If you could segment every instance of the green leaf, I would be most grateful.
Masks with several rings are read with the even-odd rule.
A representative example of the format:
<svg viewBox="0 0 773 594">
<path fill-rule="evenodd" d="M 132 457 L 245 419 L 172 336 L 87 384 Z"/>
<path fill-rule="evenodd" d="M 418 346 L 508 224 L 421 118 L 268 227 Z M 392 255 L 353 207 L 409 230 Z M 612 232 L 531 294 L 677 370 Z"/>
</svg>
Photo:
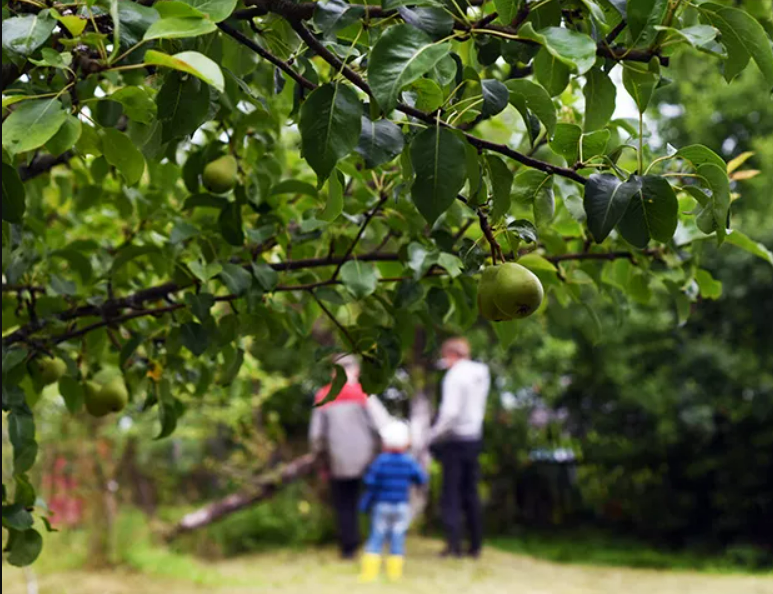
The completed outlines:
<svg viewBox="0 0 773 594">
<path fill-rule="evenodd" d="M 315 25 L 324 35 L 331 36 L 339 31 L 348 27 L 356 22 L 363 16 L 364 12 L 363 7 L 355 7 L 342 0 L 328 0 L 316 4 L 313 21 Z"/>
<path fill-rule="evenodd" d="M 657 31 L 663 31 L 668 33 L 668 37 L 666 40 L 670 45 L 673 44 L 673 39 L 677 39 L 685 41 L 695 48 L 699 49 L 715 40 L 719 33 L 718 29 L 712 26 L 706 25 L 696 25 L 682 29 L 662 26 L 656 27 Z"/>
<path fill-rule="evenodd" d="M 82 410 L 84 402 L 84 392 L 83 387 L 79 381 L 74 378 L 69 376 L 64 376 L 59 382 L 59 391 L 65 402 L 65 404 L 70 414 L 76 415 Z"/>
<path fill-rule="evenodd" d="M 515 18 L 521 5 L 521 0 L 494 0 L 494 5 L 498 15 L 498 19 L 502 24 L 507 26 L 511 24 Z"/>
<path fill-rule="evenodd" d="M 521 171 L 515 176 L 514 183 L 514 188 L 512 194 L 512 198 L 518 202 L 523 204 L 530 205 L 534 204 L 541 194 L 548 191 L 552 193 L 552 175 L 546 173 L 535 169 L 526 169 Z"/>
<path fill-rule="evenodd" d="M 124 2 L 118 1 L 118 12 L 121 29 L 121 43 L 123 47 L 129 48 L 134 46 L 141 42 L 145 33 L 152 24 L 159 20 L 159 12 L 152 7 L 144 6 L 135 2 Z"/>
<path fill-rule="evenodd" d="M 307 195 L 315 198 L 319 195 L 317 189 L 309 183 L 294 179 L 287 179 L 289 180 L 284 180 L 273 186 L 272 186 L 270 194 L 272 196 L 288 194 L 297 195 Z"/>
<path fill-rule="evenodd" d="M 506 84 L 509 94 L 509 101 L 521 114 L 526 123 L 528 112 L 532 112 L 546 128 L 549 138 L 554 134 L 557 122 L 556 109 L 550 96 L 544 87 L 530 81 L 522 80 L 509 80 Z"/>
<path fill-rule="evenodd" d="M 390 162 L 402 153 L 404 146 L 404 140 L 402 132 L 399 126 L 388 120 L 384 119 L 373 121 L 363 115 L 360 139 L 355 151 L 363 157 L 367 168 L 372 169 Z"/>
<path fill-rule="evenodd" d="M 553 152 L 565 158 L 568 165 L 572 166 L 579 161 L 580 144 L 582 137 L 582 130 L 578 125 L 565 123 L 559 123 L 556 127 L 555 134 L 548 144 Z"/>
<path fill-rule="evenodd" d="M 314 404 L 314 408 L 319 408 L 336 400 L 347 383 L 347 374 L 343 367 L 339 365 L 334 365 L 334 377 L 329 391 L 323 400 Z"/>
<path fill-rule="evenodd" d="M 538 240 L 538 233 L 536 228 L 531 221 L 524 219 L 519 219 L 510 223 L 507 227 L 508 231 L 518 236 L 518 238 L 528 243 L 536 243 Z"/>
<path fill-rule="evenodd" d="M 153 7 L 157 10 L 162 19 L 167 19 L 176 17 L 185 18 L 207 18 L 207 15 L 189 4 L 179 0 L 163 0 L 154 3 Z"/>
<path fill-rule="evenodd" d="M 584 131 L 588 132 L 604 128 L 613 116 L 616 106 L 617 89 L 607 74 L 599 68 L 593 68 L 586 75 L 586 83 L 583 90 L 586 103 L 585 108 Z"/>
<path fill-rule="evenodd" d="M 518 335 L 519 321 L 517 320 L 511 320 L 496 323 L 492 323 L 493 328 L 499 340 L 500 345 L 502 349 L 508 349 L 515 341 Z"/>
<path fill-rule="evenodd" d="M 348 291 L 358 300 L 363 299 L 374 293 L 378 285 L 378 270 L 374 264 L 353 260 L 344 264 L 340 272 L 342 282 Z"/>
<path fill-rule="evenodd" d="M 697 269 L 695 275 L 695 279 L 699 287 L 702 297 L 714 300 L 721 298 L 723 290 L 723 286 L 721 282 L 714 279 L 714 278 L 709 271 L 702 269 Z"/>
<path fill-rule="evenodd" d="M 24 186 L 15 167 L 3 162 L 2 165 L 2 220 L 11 223 L 17 224 L 22 222 L 26 209 L 26 194 Z M 5 246 L 2 253 L 5 254 Z"/>
<path fill-rule="evenodd" d="M 335 170 L 328 180 L 328 195 L 325 208 L 318 216 L 319 219 L 326 222 L 332 222 L 340 216 L 343 211 L 344 203 L 344 195 L 343 176 L 339 171 Z"/>
<path fill-rule="evenodd" d="M 432 113 L 439 109 L 445 101 L 444 92 L 440 85 L 432 79 L 426 78 L 421 78 L 410 85 L 410 91 L 416 94 L 415 107 L 420 110 L 428 113 Z"/>
<path fill-rule="evenodd" d="M 731 194 L 729 182 L 725 167 L 720 167 L 713 163 L 706 163 L 697 167 L 697 173 L 708 186 L 711 191 L 711 197 L 709 202 L 715 229 L 717 233 L 717 237 L 720 244 L 724 241 L 728 224 L 728 218 L 731 201 Z"/>
<path fill-rule="evenodd" d="M 357 146 L 360 136 L 362 124 L 362 106 L 356 92 L 347 85 L 336 83 L 323 85 L 312 92 L 304 102 L 301 108 L 299 128 L 301 132 L 302 150 L 303 156 L 317 174 L 320 185 L 327 179 L 338 162 L 349 155 Z"/>
<path fill-rule="evenodd" d="M 773 48 L 770 40 L 762 24 L 744 10 L 711 3 L 700 4 L 699 9 L 703 17 L 721 32 L 721 42 L 727 48 L 728 54 L 725 69 L 725 78 L 730 81 L 746 68 L 750 59 L 753 58 L 764 75 L 769 87 L 773 87 Z"/>
<path fill-rule="evenodd" d="M 482 105 L 482 115 L 488 117 L 492 117 L 503 111 L 508 105 L 510 94 L 508 87 L 497 79 L 485 79 L 481 81 L 481 89 L 484 101 Z"/>
<path fill-rule="evenodd" d="M 29 151 L 39 148 L 49 141 L 58 131 L 68 117 L 68 113 L 57 98 L 51 99 L 42 99 L 24 102 L 8 116 L 2 125 L 2 146 L 11 153 L 15 154 Z"/>
<path fill-rule="evenodd" d="M 264 292 L 270 292 L 274 290 L 278 283 L 279 277 L 276 271 L 269 265 L 265 263 L 253 263 L 252 266 L 253 275 Z"/>
<path fill-rule="evenodd" d="M 691 145 L 680 149 L 676 152 L 675 156 L 689 161 L 696 169 L 703 164 L 712 164 L 725 171 L 727 166 L 726 162 L 716 153 L 704 145 Z"/>
<path fill-rule="evenodd" d="M 428 72 L 446 56 L 450 48 L 449 43 L 435 43 L 429 35 L 407 24 L 389 27 L 373 48 L 368 65 L 368 80 L 378 104 L 385 113 L 391 112 L 398 102 L 401 90 Z"/>
<path fill-rule="evenodd" d="M 196 294 L 192 293 L 187 293 L 185 296 L 185 302 L 190 307 L 192 315 L 203 324 L 205 324 L 211 320 L 211 311 L 216 302 L 214 296 L 209 293 L 200 293 Z"/>
<path fill-rule="evenodd" d="M 49 39 L 57 23 L 55 19 L 51 18 L 45 10 L 39 15 L 29 15 L 18 17 L 4 18 L 2 24 L 2 46 L 5 51 L 24 57 L 29 57 Z M 3 60 L 5 64 L 5 53 Z"/>
<path fill-rule="evenodd" d="M 220 279 L 224 282 L 230 293 L 237 296 L 243 296 L 252 285 L 252 275 L 241 266 L 229 263 L 223 264 Z"/>
<path fill-rule="evenodd" d="M 223 269 L 222 265 L 216 262 L 206 263 L 199 261 L 192 261 L 187 264 L 192 274 L 204 284 L 221 273 Z"/>
<path fill-rule="evenodd" d="M 645 248 L 651 239 L 667 243 L 674 235 L 678 221 L 678 200 L 672 187 L 665 178 L 651 175 L 633 177 L 642 185 L 632 198 L 625 213 L 618 226 L 621 235 L 630 243 L 636 247 L 641 249 Z"/>
<path fill-rule="evenodd" d="M 229 202 L 221 211 L 218 222 L 221 234 L 228 243 L 236 247 L 244 246 L 245 238 L 241 208 L 241 204 L 234 202 Z"/>
<path fill-rule="evenodd" d="M 187 4 L 193 7 L 208 17 L 212 21 L 216 23 L 220 22 L 230 17 L 237 5 L 237 0 L 182 0 Z"/>
<path fill-rule="evenodd" d="M 123 107 L 123 111 L 129 119 L 145 124 L 151 124 L 155 121 L 157 113 L 157 105 L 152 97 L 144 87 L 129 86 L 118 90 L 110 96 L 110 100 L 120 103 Z"/>
<path fill-rule="evenodd" d="M 225 360 L 221 375 L 218 380 L 218 384 L 222 386 L 230 386 L 236 379 L 244 363 L 245 357 L 245 351 L 240 348 L 235 350 L 230 349 L 224 354 Z M 229 352 L 233 352 L 232 356 Z M 229 356 L 225 357 L 227 353 Z"/>
<path fill-rule="evenodd" d="M 19 409 L 11 412 L 8 416 L 8 433 L 13 449 L 13 454 L 14 472 L 18 474 L 25 473 L 33 467 L 38 454 L 38 445 L 35 439 L 36 430 L 33 416 L 29 409 Z"/>
<path fill-rule="evenodd" d="M 72 115 L 68 115 L 60 129 L 46 144 L 47 150 L 54 156 L 59 157 L 69 150 L 72 149 L 81 137 L 83 127 L 80 119 Z"/>
<path fill-rule="evenodd" d="M 103 132 L 103 153 L 106 160 L 120 171 L 127 185 L 132 186 L 140 182 L 145 171 L 145 158 L 126 134 L 113 128 L 105 128 Z"/>
<path fill-rule="evenodd" d="M 198 357 L 204 354 L 209 345 L 209 335 L 205 327 L 195 322 L 187 322 L 180 327 L 180 336 L 183 346 L 189 350 L 194 356 Z"/>
<path fill-rule="evenodd" d="M 502 159 L 493 155 L 487 155 L 486 159 L 489 169 L 492 188 L 493 204 L 490 216 L 492 222 L 496 223 L 509 212 L 511 205 L 511 193 L 514 177 L 513 173 Z"/>
<path fill-rule="evenodd" d="M 7 547 L 8 552 L 7 561 L 11 566 L 18 567 L 25 567 L 33 564 L 39 557 L 43 547 L 43 538 L 34 528 L 23 532 L 11 531 Z"/>
<path fill-rule="evenodd" d="M 161 428 L 159 435 L 155 439 L 156 441 L 164 439 L 172 435 L 176 430 L 178 423 L 184 412 L 184 408 L 181 402 L 172 395 L 170 381 L 164 380 L 159 384 L 158 391 L 158 409 L 159 421 Z"/>
<path fill-rule="evenodd" d="M 200 53 L 193 51 L 182 52 L 172 56 L 150 49 L 145 55 L 144 61 L 148 64 L 169 68 L 190 74 L 200 79 L 222 93 L 225 91 L 225 80 L 221 69 L 214 61 Z"/>
<path fill-rule="evenodd" d="M 454 279 L 460 276 L 464 270 L 464 265 L 461 259 L 451 254 L 444 252 L 438 256 L 437 265 L 446 270 L 451 278 Z"/>
<path fill-rule="evenodd" d="M 640 181 L 636 178 L 623 182 L 613 175 L 607 174 L 593 174 L 589 179 L 585 186 L 584 206 L 590 231 L 596 243 L 602 243 L 624 216 L 632 198 L 640 189 Z"/>
<path fill-rule="evenodd" d="M 555 216 L 556 207 L 555 202 L 555 197 L 553 187 L 553 179 L 550 175 L 541 191 L 536 195 L 533 205 L 533 209 L 536 225 L 541 229 L 550 224 Z"/>
<path fill-rule="evenodd" d="M 737 230 L 731 230 L 727 232 L 726 242 L 740 248 L 764 260 L 773 266 L 773 252 L 761 243 L 756 242 L 743 233 Z"/>
<path fill-rule="evenodd" d="M 197 79 L 184 76 L 175 72 L 166 79 L 156 99 L 159 118 L 163 124 L 163 130 L 162 137 L 164 142 L 191 135 L 201 126 L 207 116 L 210 103 L 210 96 L 208 88 Z"/>
<path fill-rule="evenodd" d="M 406 23 L 436 38 L 444 37 L 448 35 L 453 31 L 454 21 L 453 17 L 446 8 L 437 8 L 433 7 L 427 8 L 409 8 L 404 6 L 397 9 L 400 15 Z"/>
<path fill-rule="evenodd" d="M 587 35 L 564 27 L 549 27 L 535 32 L 532 23 L 528 22 L 519 30 L 519 36 L 536 41 L 542 45 L 554 57 L 570 68 L 576 70 L 578 74 L 583 74 L 591 69 L 596 61 L 597 46 L 593 39 Z"/>
<path fill-rule="evenodd" d="M 623 66 L 623 83 L 625 88 L 634 100 L 640 112 L 644 113 L 649 105 L 654 92 L 657 87 L 660 80 L 659 65 L 656 59 L 649 65 L 631 62 L 626 62 Z"/>
<path fill-rule="evenodd" d="M 411 159 L 416 176 L 411 191 L 412 200 L 427 221 L 431 226 L 453 203 L 466 180 L 466 157 L 465 142 L 452 132 L 444 128 L 437 127 L 423 130 L 414 139 L 411 145 Z"/>
<path fill-rule="evenodd" d="M 138 258 L 159 252 L 158 248 L 152 245 L 144 246 L 129 245 L 120 249 L 115 256 L 111 269 L 111 274 L 114 274 L 129 263 Z"/>
<path fill-rule="evenodd" d="M 662 24 L 665 18 L 669 5 L 669 0 L 636 0 L 627 3 L 627 15 L 628 25 L 636 46 L 648 46 L 657 38 L 657 32 L 655 27 Z"/>
<path fill-rule="evenodd" d="M 119 356 L 119 366 L 122 370 L 132 358 L 139 347 L 144 342 L 145 338 L 142 334 L 132 334 L 129 340 L 122 346 Z"/>
<path fill-rule="evenodd" d="M 544 87 L 551 97 L 559 96 L 567 87 L 569 83 L 571 74 L 571 69 L 558 58 L 550 53 L 544 46 L 537 54 L 534 60 L 534 73 L 539 83 Z"/>
<path fill-rule="evenodd" d="M 208 19 L 200 18 L 185 18 L 174 17 L 170 18 L 162 18 L 151 25 L 145 33 L 143 39 L 147 41 L 158 39 L 180 39 L 191 38 L 209 34 L 217 31 L 217 27 L 215 23 Z M 154 63 L 148 61 L 146 53 L 145 63 Z"/>
<path fill-rule="evenodd" d="M 23 532 L 32 528 L 34 524 L 34 519 L 27 509 L 18 503 L 10 506 L 3 506 L 2 511 L 2 524 L 3 528 L 19 532 Z"/>
<path fill-rule="evenodd" d="M 88 20 L 86 18 L 82 18 L 76 15 L 71 15 L 61 16 L 57 14 L 54 14 L 54 18 L 63 25 L 70 32 L 73 37 L 78 37 L 81 35 L 88 24 Z"/>
<path fill-rule="evenodd" d="M 593 157 L 605 154 L 611 135 L 610 130 L 603 129 L 592 132 L 583 134 L 580 141 L 581 152 L 578 159 L 583 163 L 587 163 Z"/>
</svg>

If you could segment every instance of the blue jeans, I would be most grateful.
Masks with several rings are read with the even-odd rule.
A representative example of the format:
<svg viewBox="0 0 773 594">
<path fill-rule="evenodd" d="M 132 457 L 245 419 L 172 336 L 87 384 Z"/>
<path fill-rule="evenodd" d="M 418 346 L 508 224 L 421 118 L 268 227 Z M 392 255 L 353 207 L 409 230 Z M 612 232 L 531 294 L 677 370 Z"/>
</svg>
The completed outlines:
<svg viewBox="0 0 773 594">
<path fill-rule="evenodd" d="M 371 534 L 366 547 L 366 551 L 371 554 L 382 555 L 385 543 L 389 543 L 390 554 L 394 556 L 404 556 L 406 535 L 410 525 L 410 507 L 408 503 L 377 503 L 373 509 L 372 516 Z"/>
</svg>

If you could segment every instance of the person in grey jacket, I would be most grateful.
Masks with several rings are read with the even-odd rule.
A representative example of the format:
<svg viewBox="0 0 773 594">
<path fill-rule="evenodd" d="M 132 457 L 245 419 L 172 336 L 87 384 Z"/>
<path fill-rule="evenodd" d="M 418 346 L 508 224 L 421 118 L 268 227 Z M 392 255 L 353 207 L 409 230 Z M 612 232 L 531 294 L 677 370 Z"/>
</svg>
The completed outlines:
<svg viewBox="0 0 773 594">
<path fill-rule="evenodd" d="M 347 373 L 347 382 L 339 395 L 332 401 L 315 408 L 312 415 L 309 434 L 312 451 L 325 459 L 329 469 L 332 501 L 336 516 L 341 556 L 346 559 L 354 558 L 360 545 L 359 518 L 358 513 L 362 479 L 368 468 L 380 451 L 379 431 L 391 421 L 391 417 L 377 397 L 366 395 L 359 382 L 360 368 L 358 360 L 350 355 L 338 361 Z M 324 402 L 331 388 L 329 384 L 317 393 L 315 399 L 317 404 Z"/>
<path fill-rule="evenodd" d="M 469 342 L 463 338 L 452 338 L 443 344 L 441 354 L 441 366 L 448 370 L 442 382 L 442 400 L 437 420 L 431 430 L 432 451 L 442 464 L 443 472 L 443 482 L 441 511 L 447 539 L 447 548 L 443 556 L 462 556 L 462 519 L 466 519 L 470 541 L 469 555 L 476 557 L 481 553 L 483 539 L 483 522 L 479 492 L 480 470 L 479 457 L 482 451 L 483 426 L 491 380 L 489 368 L 485 365 L 471 360 L 471 350 Z"/>
</svg>

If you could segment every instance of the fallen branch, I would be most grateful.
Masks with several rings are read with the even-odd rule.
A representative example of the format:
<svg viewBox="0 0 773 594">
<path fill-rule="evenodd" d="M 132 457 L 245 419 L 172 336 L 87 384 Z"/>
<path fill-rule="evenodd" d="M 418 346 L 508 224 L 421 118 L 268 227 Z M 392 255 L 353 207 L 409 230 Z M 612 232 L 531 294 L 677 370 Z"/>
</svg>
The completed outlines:
<svg viewBox="0 0 773 594">
<path fill-rule="evenodd" d="M 166 536 L 168 542 L 183 535 L 204 528 L 221 520 L 225 517 L 234 513 L 252 506 L 271 497 L 283 487 L 311 474 L 314 469 L 317 459 L 316 455 L 310 453 L 294 460 L 278 470 L 267 473 L 258 479 L 253 487 L 242 492 L 231 495 L 185 516 Z"/>
</svg>

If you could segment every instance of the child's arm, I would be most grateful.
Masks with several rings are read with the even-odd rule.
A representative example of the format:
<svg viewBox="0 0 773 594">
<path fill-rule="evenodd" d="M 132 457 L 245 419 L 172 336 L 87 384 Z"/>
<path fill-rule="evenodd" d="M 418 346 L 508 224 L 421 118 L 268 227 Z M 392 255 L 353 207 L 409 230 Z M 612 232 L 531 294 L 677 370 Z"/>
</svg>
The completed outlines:
<svg viewBox="0 0 773 594">
<path fill-rule="evenodd" d="M 415 485 L 420 486 L 425 486 L 428 482 L 428 476 L 418 463 L 414 460 L 412 460 L 413 466 L 413 471 L 412 480 Z"/>
</svg>

